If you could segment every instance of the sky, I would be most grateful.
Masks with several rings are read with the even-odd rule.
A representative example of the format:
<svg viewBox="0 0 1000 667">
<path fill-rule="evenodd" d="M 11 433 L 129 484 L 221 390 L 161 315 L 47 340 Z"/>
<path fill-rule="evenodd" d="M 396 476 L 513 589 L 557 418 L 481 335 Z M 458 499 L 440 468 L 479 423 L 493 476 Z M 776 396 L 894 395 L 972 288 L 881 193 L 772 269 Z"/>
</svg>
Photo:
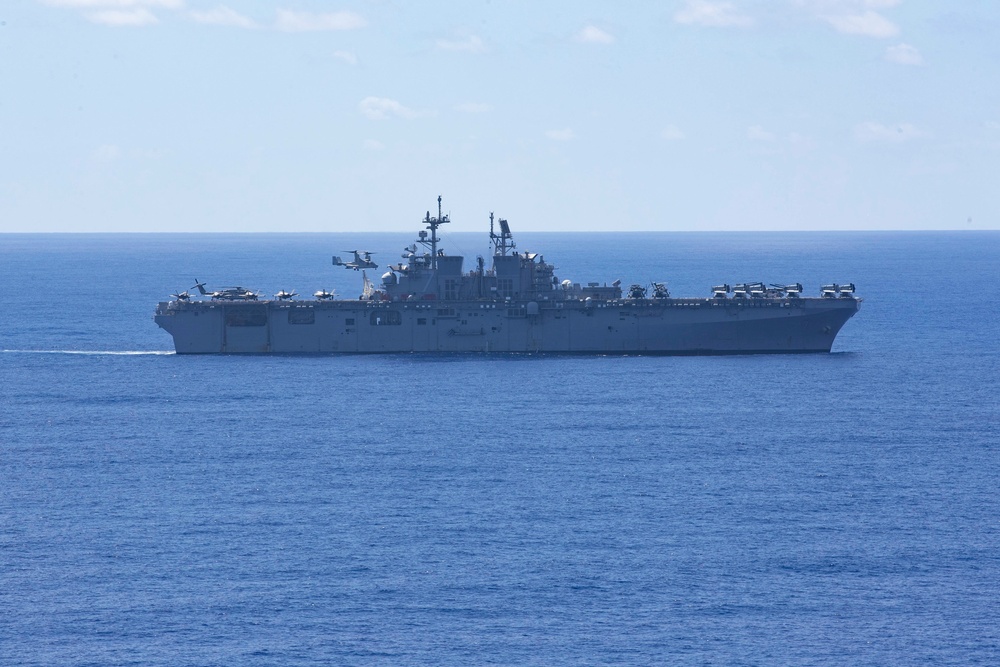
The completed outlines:
<svg viewBox="0 0 1000 667">
<path fill-rule="evenodd" d="M 995 0 L 674 0 L 653 1 L 391 0 L 5 0 L 0 5 L 0 232 L 338 232 L 414 230 L 440 194 L 455 231 L 483 231 L 492 210 L 523 231 L 1000 230 L 1000 3 Z"/>
</svg>

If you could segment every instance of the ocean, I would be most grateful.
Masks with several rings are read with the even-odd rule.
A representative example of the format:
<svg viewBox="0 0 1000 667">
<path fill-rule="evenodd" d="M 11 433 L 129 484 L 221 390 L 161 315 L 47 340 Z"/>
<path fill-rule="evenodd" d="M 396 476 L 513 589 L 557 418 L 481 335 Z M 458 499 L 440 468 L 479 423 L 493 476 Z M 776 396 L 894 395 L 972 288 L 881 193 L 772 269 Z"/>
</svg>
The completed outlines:
<svg viewBox="0 0 1000 667">
<path fill-rule="evenodd" d="M 811 295 L 825 282 L 854 282 L 864 302 L 827 355 L 703 357 L 510 355 L 178 356 L 151 318 L 157 301 L 202 282 L 308 294 L 322 288 L 360 294 L 361 274 L 330 266 L 330 255 L 365 247 L 381 265 L 397 262 L 409 234 L 0 235 L 0 665 L 1000 665 L 1000 361 L 1000 232 L 517 234 L 520 249 L 543 253 L 561 280 L 667 284 L 675 296 L 709 296 L 711 284 L 751 281 L 804 284 Z M 444 234 L 444 248 L 473 260 L 489 252 L 484 234 Z"/>
</svg>

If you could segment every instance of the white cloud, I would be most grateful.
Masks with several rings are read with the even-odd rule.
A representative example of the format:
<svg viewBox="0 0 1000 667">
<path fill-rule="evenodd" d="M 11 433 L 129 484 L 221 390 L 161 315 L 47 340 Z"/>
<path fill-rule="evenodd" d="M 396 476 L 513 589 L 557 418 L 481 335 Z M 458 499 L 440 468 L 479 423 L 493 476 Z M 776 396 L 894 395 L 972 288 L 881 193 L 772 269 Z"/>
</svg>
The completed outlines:
<svg viewBox="0 0 1000 667">
<path fill-rule="evenodd" d="M 492 110 L 492 106 L 485 103 L 468 102 L 466 103 L 460 104 L 454 107 L 456 111 L 467 113 L 484 113 Z"/>
<path fill-rule="evenodd" d="M 895 46 L 891 46 L 886 48 L 885 56 L 886 60 L 899 64 L 908 65 L 923 65 L 923 59 L 918 50 L 914 47 L 905 43 L 901 43 Z"/>
<path fill-rule="evenodd" d="M 659 136 L 663 139 L 670 141 L 674 141 L 684 139 L 685 137 L 684 133 L 677 127 L 673 124 L 669 125 L 661 131 Z"/>
<path fill-rule="evenodd" d="M 872 121 L 859 124 L 855 128 L 855 136 L 858 140 L 866 142 L 882 142 L 901 143 L 925 136 L 927 135 L 911 123 L 903 123 L 893 126 L 889 126 Z"/>
<path fill-rule="evenodd" d="M 878 11 L 892 8 L 900 4 L 901 0 L 795 0 L 795 4 L 805 9 L 818 18 L 826 22 L 839 32 L 881 38 L 892 37 L 899 33 L 899 29 L 894 23 L 884 16 Z"/>
<path fill-rule="evenodd" d="M 116 27 L 128 26 L 133 27 L 157 24 L 159 21 L 155 15 L 147 9 L 143 8 L 137 8 L 128 10 L 110 10 L 87 12 L 85 15 L 88 20 L 95 23 Z"/>
<path fill-rule="evenodd" d="M 356 55 L 350 52 L 339 50 L 332 53 L 333 57 L 346 63 L 353 66 L 357 64 L 358 61 Z"/>
<path fill-rule="evenodd" d="M 362 100 L 359 104 L 359 110 L 368 118 L 374 120 L 384 120 L 391 117 L 406 118 L 413 118 L 420 114 L 389 98 L 383 98 L 371 96 Z"/>
<path fill-rule="evenodd" d="M 236 27 L 248 29 L 252 29 L 257 27 L 256 23 L 251 19 L 242 15 L 228 7 L 220 6 L 215 9 L 206 11 L 190 11 L 186 14 L 192 21 L 203 24 Z"/>
<path fill-rule="evenodd" d="M 897 6 L 901 4 L 902 0 L 794 0 L 794 4 L 809 9 L 818 13 L 847 13 L 867 9 L 885 9 Z"/>
<path fill-rule="evenodd" d="M 893 37 L 899 33 L 899 29 L 895 24 L 876 12 L 869 10 L 859 14 L 833 15 L 825 15 L 821 17 L 833 26 L 837 31 L 847 34 L 854 34 L 879 38 Z"/>
<path fill-rule="evenodd" d="M 810 137 L 794 131 L 782 132 L 772 130 L 760 125 L 753 125 L 747 128 L 746 135 L 747 140 L 759 144 L 763 150 L 770 152 L 778 151 L 785 152 L 790 151 L 794 154 L 802 154 L 815 148 L 816 142 Z"/>
<path fill-rule="evenodd" d="M 300 12 L 278 9 L 275 26 L 279 30 L 289 32 L 352 30 L 367 26 L 366 20 L 358 14 L 350 11 L 342 11 L 318 14 L 307 12 Z"/>
<path fill-rule="evenodd" d="M 40 0 L 42 4 L 57 7 L 76 9 L 129 9 L 147 7 L 170 9 L 181 9 L 184 5 L 183 0 Z"/>
<path fill-rule="evenodd" d="M 363 149 L 370 151 L 379 151 L 384 150 L 385 146 L 382 142 L 377 140 L 371 139 L 366 139 L 363 143 Z"/>
<path fill-rule="evenodd" d="M 574 37 L 580 43 L 605 44 L 613 44 L 615 41 L 615 37 L 603 30 L 594 26 L 586 26 Z"/>
<path fill-rule="evenodd" d="M 566 129 L 554 130 L 550 130 L 545 133 L 547 138 L 557 141 L 570 141 L 574 139 L 576 135 L 571 128 L 564 128 Z"/>
<path fill-rule="evenodd" d="M 816 142 L 810 137 L 802 135 L 796 132 L 788 133 L 786 140 L 789 146 L 800 151 L 806 151 L 811 150 L 816 147 Z"/>
<path fill-rule="evenodd" d="M 774 141 L 776 137 L 772 132 L 768 131 L 759 125 L 755 125 L 748 128 L 747 133 L 747 138 L 753 141 L 762 141 L 767 142 Z"/>
<path fill-rule="evenodd" d="M 91 152 L 91 157 L 95 162 L 104 163 L 108 163 L 113 162 L 121 158 L 122 154 L 121 150 L 118 146 L 106 144 L 97 147 Z"/>
<path fill-rule="evenodd" d="M 686 0 L 684 7 L 675 13 L 674 22 L 690 25 L 700 25 L 712 27 L 748 27 L 753 25 L 753 19 L 748 16 L 739 13 L 733 2 L 715 2 L 707 0 Z"/>
<path fill-rule="evenodd" d="M 450 51 L 474 53 L 481 53 L 486 51 L 486 46 L 482 39 L 474 34 L 464 38 L 452 40 L 444 39 L 438 39 L 435 44 L 436 49 L 444 51 Z"/>
<path fill-rule="evenodd" d="M 158 18 L 149 8 L 175 10 L 183 8 L 184 0 L 39 0 L 42 4 L 65 9 L 83 10 L 85 18 L 94 23 L 116 27 L 128 26 L 132 27 L 152 25 L 159 23 Z"/>
<path fill-rule="evenodd" d="M 817 16 L 832 15 L 856 15 L 871 10 L 883 10 L 892 8 L 901 4 L 902 0 L 792 0 L 795 5 L 801 7 Z"/>
</svg>

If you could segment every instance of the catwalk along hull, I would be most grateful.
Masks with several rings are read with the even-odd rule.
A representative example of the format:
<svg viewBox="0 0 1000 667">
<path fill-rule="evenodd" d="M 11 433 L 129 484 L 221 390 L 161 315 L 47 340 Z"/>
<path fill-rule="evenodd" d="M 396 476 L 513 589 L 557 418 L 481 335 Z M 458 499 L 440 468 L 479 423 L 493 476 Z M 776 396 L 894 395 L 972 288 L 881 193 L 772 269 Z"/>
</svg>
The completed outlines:
<svg viewBox="0 0 1000 667">
<path fill-rule="evenodd" d="M 410 352 L 455 353 L 707 354 L 829 352 L 840 329 L 857 311 L 861 300 L 850 297 L 820 298 L 767 298 L 639 299 L 535 301 L 296 301 L 283 300 L 233 303 L 177 300 L 158 304 L 154 321 L 172 335 L 178 354 L 258 354 L 389 353 Z"/>
</svg>

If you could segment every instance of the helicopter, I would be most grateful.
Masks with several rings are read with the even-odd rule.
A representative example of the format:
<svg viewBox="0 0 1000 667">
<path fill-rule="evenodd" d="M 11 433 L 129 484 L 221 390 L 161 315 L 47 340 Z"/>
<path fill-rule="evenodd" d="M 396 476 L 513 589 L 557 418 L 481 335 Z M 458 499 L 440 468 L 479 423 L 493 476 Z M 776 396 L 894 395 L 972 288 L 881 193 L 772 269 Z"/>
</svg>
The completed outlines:
<svg viewBox="0 0 1000 667">
<path fill-rule="evenodd" d="M 289 292 L 282 290 L 274 295 L 277 299 L 282 300 L 289 300 L 298 295 L 296 291 Z"/>
<path fill-rule="evenodd" d="M 645 287 L 639 284 L 634 284 L 630 286 L 628 293 L 628 299 L 645 299 L 647 291 Z"/>
<path fill-rule="evenodd" d="M 209 296 L 213 300 L 226 300 L 233 301 L 237 300 L 248 301 L 257 301 L 259 294 L 241 287 L 225 287 L 218 291 L 210 292 L 205 289 L 205 284 L 196 280 L 196 285 L 192 288 L 198 288 L 200 295 Z"/>
<path fill-rule="evenodd" d="M 333 256 L 333 265 L 355 270 L 356 271 L 363 269 L 373 269 L 379 266 L 371 260 L 371 256 L 373 253 L 369 251 L 350 250 L 345 252 L 353 253 L 355 261 L 344 263 L 340 256 Z"/>
<path fill-rule="evenodd" d="M 170 295 L 179 301 L 186 301 L 190 300 L 191 296 L 188 291 L 184 291 Z"/>
</svg>

